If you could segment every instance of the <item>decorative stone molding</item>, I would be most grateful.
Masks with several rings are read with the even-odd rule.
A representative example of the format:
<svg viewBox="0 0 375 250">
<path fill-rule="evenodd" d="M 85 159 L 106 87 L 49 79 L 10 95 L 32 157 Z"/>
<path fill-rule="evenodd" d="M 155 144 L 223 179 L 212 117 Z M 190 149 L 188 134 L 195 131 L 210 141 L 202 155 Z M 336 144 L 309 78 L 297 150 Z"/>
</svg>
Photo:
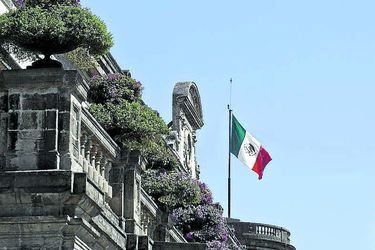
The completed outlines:
<svg viewBox="0 0 375 250">
<path fill-rule="evenodd" d="M 173 102 L 172 104 L 173 108 L 171 130 L 170 136 L 167 137 L 167 142 L 177 154 L 181 164 L 186 172 L 190 174 L 193 178 L 197 178 L 199 174 L 199 167 L 196 162 L 195 145 L 197 141 L 196 138 L 196 130 L 201 128 L 204 124 L 203 119 L 202 107 L 199 93 L 197 85 L 193 82 L 180 82 L 175 85 L 173 92 Z"/>
</svg>

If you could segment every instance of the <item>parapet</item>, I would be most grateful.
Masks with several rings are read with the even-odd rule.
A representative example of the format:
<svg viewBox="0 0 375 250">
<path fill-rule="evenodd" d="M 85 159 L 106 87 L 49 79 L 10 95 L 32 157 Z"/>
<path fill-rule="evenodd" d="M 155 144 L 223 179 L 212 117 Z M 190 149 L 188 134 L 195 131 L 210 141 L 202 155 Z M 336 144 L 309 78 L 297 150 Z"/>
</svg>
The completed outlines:
<svg viewBox="0 0 375 250">
<path fill-rule="evenodd" d="M 227 219 L 228 226 L 232 228 L 237 238 L 243 246 L 247 249 L 256 250 L 260 249 L 265 250 L 295 250 L 295 247 L 290 244 L 290 232 L 286 229 L 282 227 L 267 224 L 247 222 L 243 222 L 239 220 L 235 219 Z"/>
</svg>

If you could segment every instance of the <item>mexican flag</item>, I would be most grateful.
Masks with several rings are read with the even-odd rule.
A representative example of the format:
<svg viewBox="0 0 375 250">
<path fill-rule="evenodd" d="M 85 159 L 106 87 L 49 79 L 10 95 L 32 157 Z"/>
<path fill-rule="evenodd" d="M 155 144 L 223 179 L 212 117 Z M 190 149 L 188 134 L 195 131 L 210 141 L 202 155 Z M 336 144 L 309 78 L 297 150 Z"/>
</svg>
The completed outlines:
<svg viewBox="0 0 375 250">
<path fill-rule="evenodd" d="M 233 114 L 232 117 L 232 122 L 230 144 L 230 152 L 246 165 L 258 174 L 259 180 L 262 179 L 263 173 L 266 166 L 272 159 L 268 153 L 256 139 L 243 128 Z"/>
</svg>

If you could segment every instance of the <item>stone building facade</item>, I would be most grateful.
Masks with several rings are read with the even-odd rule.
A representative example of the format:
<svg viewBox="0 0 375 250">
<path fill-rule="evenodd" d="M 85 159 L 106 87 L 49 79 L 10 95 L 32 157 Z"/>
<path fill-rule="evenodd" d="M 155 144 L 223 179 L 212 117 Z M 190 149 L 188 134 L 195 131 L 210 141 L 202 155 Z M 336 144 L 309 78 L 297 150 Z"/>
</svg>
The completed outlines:
<svg viewBox="0 0 375 250">
<path fill-rule="evenodd" d="M 57 249 L 61 250 L 118 249 L 183 249 L 190 250 L 208 248 L 203 244 L 188 243 L 173 224 L 170 218 L 141 187 L 142 181 L 141 174 L 144 170 L 147 162 L 136 152 L 128 152 L 121 150 L 87 110 L 87 81 L 92 75 L 123 72 L 111 54 L 99 58 L 97 67 L 86 71 L 78 70 L 65 56 L 56 56 L 63 64 L 63 69 L 25 69 L 30 62 L 21 62 L 0 47 L 0 249 L 8 250 L 23 249 Z M 170 135 L 165 139 L 171 151 L 180 163 L 179 170 L 190 174 L 194 178 L 199 179 L 200 168 L 196 159 L 197 130 L 203 127 L 203 112 L 197 83 L 191 82 L 179 82 L 174 87 L 172 101 L 172 120 L 170 124 Z M 281 250 L 291 250 L 296 249 L 289 242 L 290 233 L 284 228 L 268 225 L 228 219 L 229 241 L 234 249 Z M 0 0 L 0 14 L 14 7 L 10 0 Z"/>
</svg>

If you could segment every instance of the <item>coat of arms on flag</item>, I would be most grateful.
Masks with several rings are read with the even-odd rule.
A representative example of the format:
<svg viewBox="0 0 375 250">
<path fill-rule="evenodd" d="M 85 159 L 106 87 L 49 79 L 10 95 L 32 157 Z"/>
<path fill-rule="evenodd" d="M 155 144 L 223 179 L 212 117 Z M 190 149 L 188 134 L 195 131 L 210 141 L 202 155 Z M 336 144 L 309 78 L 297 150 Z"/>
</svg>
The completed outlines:
<svg viewBox="0 0 375 250">
<path fill-rule="evenodd" d="M 235 117 L 236 116 L 232 115 L 231 133 L 230 144 L 230 152 L 236 156 L 239 160 L 258 174 L 259 179 L 262 179 L 263 173 L 266 166 L 272 159 L 268 153 L 254 137 L 245 130 Z"/>
</svg>

